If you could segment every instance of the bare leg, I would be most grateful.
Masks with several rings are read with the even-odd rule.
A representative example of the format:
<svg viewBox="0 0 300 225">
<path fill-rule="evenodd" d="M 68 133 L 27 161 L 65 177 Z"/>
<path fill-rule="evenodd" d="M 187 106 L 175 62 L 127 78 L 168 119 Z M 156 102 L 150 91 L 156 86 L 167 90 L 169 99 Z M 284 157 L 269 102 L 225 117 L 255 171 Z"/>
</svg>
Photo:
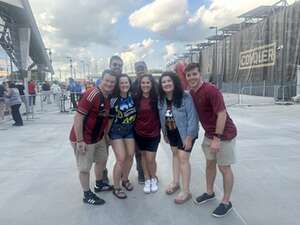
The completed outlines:
<svg viewBox="0 0 300 225">
<path fill-rule="evenodd" d="M 191 172 L 191 168 L 189 160 L 190 156 L 190 153 L 180 150 L 178 150 L 178 156 L 180 168 L 180 172 L 182 180 L 182 191 L 185 195 L 190 193 L 190 182 Z"/>
<path fill-rule="evenodd" d="M 206 178 L 207 192 L 209 195 L 213 194 L 214 190 L 214 183 L 216 175 L 216 161 L 212 160 L 206 160 Z"/>
<path fill-rule="evenodd" d="M 116 160 L 116 162 L 113 169 L 113 179 L 114 187 L 116 188 L 120 188 L 120 184 L 121 176 L 122 176 L 125 165 L 126 156 L 125 147 L 124 143 L 122 139 L 118 139 L 116 140 L 112 140 L 112 147 L 115 154 Z"/>
<path fill-rule="evenodd" d="M 146 156 L 147 166 L 149 174 L 149 177 L 152 178 L 156 178 L 156 162 L 155 157 L 156 159 L 156 153 L 154 152 L 146 152 Z"/>
<path fill-rule="evenodd" d="M 222 202 L 226 204 L 228 204 L 230 200 L 230 197 L 232 192 L 234 181 L 234 176 L 230 165 L 228 166 L 222 166 L 218 165 L 219 169 L 222 174 L 223 178 L 223 182 L 224 194 Z"/>
<path fill-rule="evenodd" d="M 89 172 L 79 172 L 79 177 L 80 183 L 82 187 L 83 191 L 89 191 L 90 189 L 90 176 Z"/>
<path fill-rule="evenodd" d="M 123 174 L 122 180 L 127 181 L 128 179 L 129 174 L 133 163 L 134 154 L 135 150 L 135 144 L 134 139 L 124 139 L 125 144 L 126 148 L 126 158 L 124 167 L 122 176 Z"/>
</svg>

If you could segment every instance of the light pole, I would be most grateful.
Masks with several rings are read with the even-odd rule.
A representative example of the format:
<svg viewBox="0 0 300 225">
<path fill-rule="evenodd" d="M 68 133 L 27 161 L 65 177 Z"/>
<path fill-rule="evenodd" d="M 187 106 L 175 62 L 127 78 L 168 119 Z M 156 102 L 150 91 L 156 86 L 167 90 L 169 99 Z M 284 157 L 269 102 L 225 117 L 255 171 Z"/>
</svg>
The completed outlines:
<svg viewBox="0 0 300 225">
<path fill-rule="evenodd" d="M 218 41 L 217 43 L 218 35 L 218 27 L 216 26 L 212 26 L 208 28 L 211 29 L 215 29 L 215 36 L 216 34 L 215 39 L 215 72 L 214 70 L 217 81 L 217 85 L 219 89 L 219 78 L 217 72 L 218 74 Z"/>
<path fill-rule="evenodd" d="M 73 78 L 73 63 L 72 65 L 73 62 L 72 57 L 67 57 L 65 58 L 69 59 L 70 67 L 70 77 Z"/>
<path fill-rule="evenodd" d="M 46 52 L 47 50 L 49 55 L 50 64 L 52 67 L 52 53 L 51 48 L 45 48 Z M 53 81 L 53 75 L 51 72 L 51 81 Z"/>
</svg>

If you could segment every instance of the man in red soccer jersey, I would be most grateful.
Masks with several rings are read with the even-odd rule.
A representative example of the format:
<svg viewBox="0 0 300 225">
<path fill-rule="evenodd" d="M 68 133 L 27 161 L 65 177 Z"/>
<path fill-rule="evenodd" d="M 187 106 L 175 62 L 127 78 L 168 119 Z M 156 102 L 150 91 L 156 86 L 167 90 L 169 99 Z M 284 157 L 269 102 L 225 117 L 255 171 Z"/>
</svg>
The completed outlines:
<svg viewBox="0 0 300 225">
<path fill-rule="evenodd" d="M 217 87 L 207 82 L 204 82 L 200 72 L 200 66 L 196 63 L 190 63 L 185 69 L 187 81 L 191 89 L 190 93 L 191 93 L 196 108 L 198 113 L 199 119 L 205 132 L 205 136 L 203 141 L 202 146 L 206 159 L 206 178 L 207 192 L 196 198 L 194 203 L 201 204 L 215 198 L 214 187 L 214 183 L 216 175 L 216 165 L 217 165 L 223 177 L 223 183 L 224 193 L 222 201 L 214 211 L 212 215 L 216 217 L 220 217 L 224 216 L 232 210 L 232 205 L 230 201 L 230 196 L 232 191 L 234 180 L 231 164 L 234 164 L 236 160 L 235 153 L 235 143 L 237 134 L 237 130 L 226 109 L 222 94 L 217 88 Z"/>
<path fill-rule="evenodd" d="M 104 133 L 107 128 L 109 119 L 110 101 L 108 97 L 114 89 L 116 81 L 116 78 L 109 69 L 103 72 L 101 84 L 97 87 L 92 88 L 85 92 L 78 104 L 77 111 L 75 115 L 74 122 L 70 135 L 70 139 L 76 158 L 77 165 L 79 173 L 79 179 L 84 193 L 83 202 L 94 205 L 100 205 L 105 203 L 105 201 L 99 197 L 90 190 L 90 171 L 93 163 L 95 163 L 94 168 L 96 180 L 96 186 L 106 185 L 103 182 L 103 171 L 105 167 L 107 159 L 107 145 L 104 137 Z"/>
</svg>

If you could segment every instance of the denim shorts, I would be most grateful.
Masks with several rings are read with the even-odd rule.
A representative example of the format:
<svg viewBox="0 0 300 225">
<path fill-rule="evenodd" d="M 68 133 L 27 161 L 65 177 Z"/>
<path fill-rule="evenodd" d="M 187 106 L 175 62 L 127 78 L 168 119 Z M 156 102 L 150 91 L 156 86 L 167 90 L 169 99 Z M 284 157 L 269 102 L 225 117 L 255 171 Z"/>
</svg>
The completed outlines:
<svg viewBox="0 0 300 225">
<path fill-rule="evenodd" d="M 109 135 L 110 139 L 114 140 L 117 139 L 133 139 L 134 137 L 133 130 L 133 126 L 132 124 L 128 125 L 118 124 L 113 124 L 109 132 Z"/>
</svg>

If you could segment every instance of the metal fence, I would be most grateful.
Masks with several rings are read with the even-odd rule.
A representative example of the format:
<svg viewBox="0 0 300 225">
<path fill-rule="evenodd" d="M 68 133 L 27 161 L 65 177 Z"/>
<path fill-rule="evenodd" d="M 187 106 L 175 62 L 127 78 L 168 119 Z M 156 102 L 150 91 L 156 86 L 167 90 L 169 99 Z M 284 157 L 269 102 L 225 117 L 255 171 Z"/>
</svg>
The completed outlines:
<svg viewBox="0 0 300 225">
<path fill-rule="evenodd" d="M 275 85 L 269 85 L 265 82 L 255 83 L 222 83 L 222 91 L 224 94 L 224 98 L 227 105 L 235 105 L 239 104 L 241 105 L 246 104 L 250 105 L 265 104 L 273 104 L 277 102 L 284 101 L 284 102 L 289 101 L 293 101 L 293 97 L 297 96 L 297 90 L 300 91 L 300 86 L 295 84 Z"/>
</svg>

